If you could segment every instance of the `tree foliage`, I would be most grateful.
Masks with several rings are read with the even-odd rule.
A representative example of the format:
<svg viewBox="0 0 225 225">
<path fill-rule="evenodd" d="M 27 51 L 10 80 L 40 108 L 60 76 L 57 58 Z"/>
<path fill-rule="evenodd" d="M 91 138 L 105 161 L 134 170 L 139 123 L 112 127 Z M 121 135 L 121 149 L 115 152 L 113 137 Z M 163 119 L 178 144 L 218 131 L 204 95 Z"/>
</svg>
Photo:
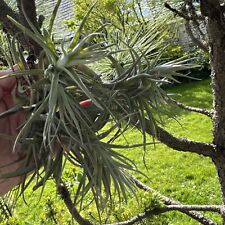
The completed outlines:
<svg viewBox="0 0 225 225">
<path fill-rule="evenodd" d="M 86 31 L 93 31 L 104 24 L 109 23 L 119 26 L 120 25 L 123 13 L 122 11 L 127 11 L 128 6 L 125 0 L 118 0 L 120 1 L 112 0 L 103 0 L 105 1 L 97 2 L 97 3 L 84 27 Z M 71 19 L 68 23 L 69 27 L 74 28 L 74 26 L 82 20 L 85 13 L 95 1 L 88 1 L 78 0 L 74 0 L 74 7 L 75 21 L 72 17 Z"/>
</svg>

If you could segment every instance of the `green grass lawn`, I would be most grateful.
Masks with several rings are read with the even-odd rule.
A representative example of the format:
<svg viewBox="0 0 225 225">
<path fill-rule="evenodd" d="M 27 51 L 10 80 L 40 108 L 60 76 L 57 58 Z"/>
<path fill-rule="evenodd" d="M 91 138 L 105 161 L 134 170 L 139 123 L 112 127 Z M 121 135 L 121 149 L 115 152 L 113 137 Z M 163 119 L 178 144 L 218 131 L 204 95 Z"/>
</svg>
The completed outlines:
<svg viewBox="0 0 225 225">
<path fill-rule="evenodd" d="M 143 148 L 138 148 L 126 150 L 122 150 L 125 155 L 134 160 L 139 169 L 148 175 L 149 179 L 138 176 L 147 184 L 161 193 L 186 204 L 220 204 L 220 196 L 216 172 L 213 165 L 209 159 L 193 154 L 178 152 L 167 147 L 161 144 L 156 144 L 156 146 L 148 146 L 146 155 L 145 157 L 147 168 L 143 165 Z M 26 203 L 20 199 L 14 212 L 14 217 L 6 224 L 11 225 L 15 224 L 24 225 L 55 224 L 54 219 L 61 225 L 74 224 L 71 218 L 61 200 L 56 195 L 53 183 L 49 182 L 41 199 L 39 191 L 33 192 L 30 188 L 25 195 Z M 166 128 L 177 136 L 190 138 L 194 140 L 210 142 L 212 138 L 211 129 L 212 125 L 210 119 L 202 115 L 196 113 L 192 113 L 170 108 L 176 119 L 167 119 Z M 169 89 L 168 92 L 175 95 L 176 99 L 191 106 L 210 108 L 212 104 L 212 98 L 209 80 L 204 80 L 180 85 Z M 112 206 L 113 210 L 106 211 L 103 215 L 103 222 L 110 222 L 127 219 L 139 212 L 155 197 L 150 193 L 141 192 L 137 194 L 139 197 L 139 204 L 134 198 L 130 197 L 127 203 L 116 204 Z M 197 225 L 198 223 L 179 213 L 171 212 L 151 219 L 141 224 L 166 225 Z M 95 224 L 99 224 L 97 218 L 97 213 L 93 204 L 83 210 L 81 214 L 88 218 Z M 135 130 L 131 130 L 127 132 L 127 139 L 131 143 L 136 143 L 141 141 L 141 135 Z M 72 177 L 70 170 L 77 170 L 69 168 L 65 172 L 67 177 Z M 119 142 L 124 144 L 124 140 L 120 138 Z M 86 201 L 87 203 L 91 200 L 87 197 Z M 218 219 L 214 214 L 213 218 Z"/>
</svg>

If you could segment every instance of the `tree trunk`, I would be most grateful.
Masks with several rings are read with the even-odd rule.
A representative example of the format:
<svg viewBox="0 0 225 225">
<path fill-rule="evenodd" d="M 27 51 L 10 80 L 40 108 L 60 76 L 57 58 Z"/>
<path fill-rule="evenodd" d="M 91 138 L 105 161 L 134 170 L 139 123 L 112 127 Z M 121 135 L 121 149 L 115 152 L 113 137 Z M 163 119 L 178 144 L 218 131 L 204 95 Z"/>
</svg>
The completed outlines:
<svg viewBox="0 0 225 225">
<path fill-rule="evenodd" d="M 211 73 L 212 79 L 212 85 L 214 97 L 214 101 L 213 106 L 214 104 L 213 127 L 213 138 L 214 136 L 213 142 L 215 145 L 216 152 L 216 156 L 213 160 L 216 166 L 218 173 L 222 194 L 223 204 L 225 204 L 225 65 L 224 61 L 225 57 L 225 32 L 220 29 L 220 31 L 215 28 L 215 23 L 209 20 L 209 25 L 210 41 L 211 55 L 212 75 Z"/>
<path fill-rule="evenodd" d="M 225 56 L 225 21 L 222 9 L 218 0 L 201 0 L 201 11 L 204 16 L 208 17 L 208 30 L 210 53 L 210 61 L 212 69 L 211 80 L 212 78 L 213 102 L 214 113 L 213 116 L 213 143 L 215 146 L 215 156 L 213 157 L 213 161 L 216 167 L 218 173 L 219 181 L 221 186 L 221 190 L 223 203 L 225 206 L 225 62 L 224 64 Z"/>
</svg>

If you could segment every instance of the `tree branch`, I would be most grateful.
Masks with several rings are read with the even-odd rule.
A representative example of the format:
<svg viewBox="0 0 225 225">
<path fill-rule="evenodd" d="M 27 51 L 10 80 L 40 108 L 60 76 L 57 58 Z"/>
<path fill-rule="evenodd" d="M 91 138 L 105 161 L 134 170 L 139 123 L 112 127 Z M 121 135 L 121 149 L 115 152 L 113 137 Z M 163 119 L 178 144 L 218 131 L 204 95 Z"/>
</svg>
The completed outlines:
<svg viewBox="0 0 225 225">
<path fill-rule="evenodd" d="M 22 0 L 17 0 L 18 5 L 19 9 L 19 14 L 14 11 L 6 4 L 4 0 L 0 0 L 0 21 L 3 25 L 4 31 L 17 39 L 24 48 L 28 50 L 33 49 L 34 52 L 38 55 L 41 50 L 40 46 L 35 42 L 29 38 L 24 34 L 15 26 L 11 23 L 7 17 L 8 15 L 17 21 L 18 21 L 24 25 L 29 28 L 25 19 L 22 19 L 23 15 L 21 11 L 21 5 Z M 24 5 L 25 9 L 28 14 L 28 17 L 36 27 L 38 23 L 34 21 L 36 20 L 37 21 L 36 17 L 35 2 L 34 0 L 30 0 L 28 1 L 24 1 L 25 3 Z"/>
<path fill-rule="evenodd" d="M 64 202 L 71 214 L 74 219 L 81 225 L 93 225 L 92 223 L 82 217 L 77 210 L 74 205 L 71 199 L 70 194 L 68 190 L 63 184 L 59 184 L 57 188 L 57 190 Z"/>
<path fill-rule="evenodd" d="M 163 208 L 159 208 L 143 211 L 145 212 L 140 213 L 129 220 L 115 223 L 107 224 L 103 224 L 106 225 L 132 225 L 138 222 L 140 222 L 144 219 L 148 218 L 152 216 L 158 215 L 169 211 L 174 210 L 167 207 L 161 207 Z"/>
<path fill-rule="evenodd" d="M 174 136 L 162 128 L 160 127 L 156 127 L 157 139 L 164 144 L 173 149 L 179 151 L 196 153 L 200 155 L 206 156 L 209 157 L 213 157 L 215 152 L 215 148 L 214 145 L 202 142 L 199 142 L 186 139 L 182 138 L 178 138 Z M 147 127 L 147 133 L 151 134 L 150 128 L 149 130 Z"/>
<path fill-rule="evenodd" d="M 197 211 L 214 212 L 221 214 L 222 214 L 223 208 L 223 206 L 219 205 L 171 205 L 167 206 L 167 208 L 180 211 L 183 210 L 193 211 L 193 210 Z"/>
<path fill-rule="evenodd" d="M 165 205 L 181 205 L 181 203 L 161 194 L 162 193 L 160 193 L 156 191 L 152 188 L 146 185 L 139 180 L 134 176 L 132 174 L 132 179 L 134 183 L 135 183 L 137 187 L 145 191 L 149 191 L 154 193 L 162 200 Z M 200 213 L 195 211 L 191 211 L 183 209 L 181 209 L 177 210 L 189 216 L 193 219 L 204 225 L 217 225 L 217 223 L 216 223 L 210 219 Z"/>
<path fill-rule="evenodd" d="M 176 104 L 176 105 L 182 109 L 193 112 L 199 113 L 207 116 L 211 118 L 212 118 L 213 114 L 213 112 L 209 110 L 195 107 L 189 106 L 184 105 L 184 104 L 177 101 L 173 99 L 171 99 L 172 103 Z"/>
<path fill-rule="evenodd" d="M 7 15 L 8 15 L 14 18 L 14 19 L 18 19 L 18 14 L 14 11 L 6 4 L 4 0 L 0 0 L 0 9 L 1 11 L 0 16 L 0 20 L 3 21 L 5 20 Z"/>
<path fill-rule="evenodd" d="M 152 191 L 156 193 L 162 200 L 166 206 L 164 207 L 152 209 L 147 209 L 143 212 L 137 215 L 126 221 L 118 222 L 119 223 L 104 224 L 107 225 L 132 225 L 143 220 L 144 219 L 170 211 L 175 210 L 182 212 L 204 225 L 217 225 L 216 223 L 199 213 L 192 210 L 206 211 L 215 212 L 222 214 L 223 207 L 222 206 L 214 205 L 208 206 L 210 205 L 181 205 L 181 204 L 170 199 L 160 194 L 146 185 L 141 182 L 133 176 L 131 175 L 132 179 L 139 188 L 144 190 L 147 191 Z M 62 184 L 58 185 L 57 190 L 67 207 L 74 219 L 81 225 L 93 225 L 91 222 L 83 218 L 76 209 L 71 199 L 69 192 L 65 186 L 61 183 Z"/>
<path fill-rule="evenodd" d="M 129 220 L 116 223 L 106 224 L 103 225 L 132 225 L 138 222 L 140 222 L 144 219 L 164 213 L 169 211 L 176 210 L 180 211 L 187 210 L 189 211 L 190 210 L 196 209 L 201 211 L 220 212 L 221 206 L 217 206 L 211 205 L 213 206 L 203 205 L 202 206 L 196 205 L 171 205 L 169 206 L 158 208 L 147 210 L 143 211 L 145 212 L 140 213 Z M 206 221 L 199 222 L 205 225 L 216 225 L 216 223 L 212 221 Z"/>
<path fill-rule="evenodd" d="M 35 0 L 28 0 L 30 1 L 22 0 L 16 0 L 18 9 L 19 11 L 19 15 L 21 23 L 28 28 L 29 28 L 29 25 L 25 18 L 24 13 L 25 12 L 27 17 L 28 17 L 31 23 L 39 30 L 37 19 L 36 9 Z M 24 8 L 24 12 L 23 10 Z"/>
<path fill-rule="evenodd" d="M 201 29 L 200 30 L 200 25 L 199 20 L 203 20 L 203 21 L 205 20 L 203 16 L 197 14 L 196 11 L 195 7 L 193 3 L 193 0 L 185 0 L 187 7 L 184 8 L 190 13 L 191 20 L 193 21 L 194 26 L 198 31 L 201 34 L 199 35 L 204 35 Z"/>
<path fill-rule="evenodd" d="M 170 133 L 164 129 L 156 125 L 154 130 L 150 128 L 152 128 L 151 123 L 148 119 L 145 119 L 145 121 L 146 127 L 145 132 L 152 136 L 154 136 L 162 143 L 175 150 L 179 151 L 195 153 L 199 154 L 204 156 L 213 158 L 215 155 L 215 146 L 212 144 L 201 142 L 194 141 L 182 138 L 179 138 L 174 136 Z M 141 127 L 137 119 L 132 122 L 137 129 L 141 130 Z"/>
<path fill-rule="evenodd" d="M 191 17 L 190 17 L 184 13 L 172 7 L 166 2 L 164 4 L 165 8 L 167 8 L 168 9 L 176 15 L 177 15 L 185 19 L 185 20 L 189 20 L 187 21 L 191 20 Z"/>
</svg>

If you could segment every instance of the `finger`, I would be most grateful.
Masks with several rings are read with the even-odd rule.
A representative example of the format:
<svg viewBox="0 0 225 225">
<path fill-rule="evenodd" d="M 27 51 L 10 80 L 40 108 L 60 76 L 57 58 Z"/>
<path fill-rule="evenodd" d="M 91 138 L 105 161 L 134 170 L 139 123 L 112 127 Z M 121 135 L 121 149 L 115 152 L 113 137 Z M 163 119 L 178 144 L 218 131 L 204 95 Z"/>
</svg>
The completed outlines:
<svg viewBox="0 0 225 225">
<path fill-rule="evenodd" d="M 0 196 L 3 196 L 13 188 L 20 183 L 21 183 L 21 177 L 14 177 L 16 178 L 0 179 Z"/>
<path fill-rule="evenodd" d="M 0 102 L 3 96 L 3 91 L 1 87 L 0 85 Z M 0 112 L 2 112 L 1 110 Z"/>
<path fill-rule="evenodd" d="M 4 91 L 12 91 L 16 83 L 16 78 L 14 77 L 8 77 L 10 78 L 0 79 L 0 88 Z M 12 73 L 12 70 L 10 69 L 6 69 L 8 70 L 0 70 L 0 77 Z"/>
</svg>

